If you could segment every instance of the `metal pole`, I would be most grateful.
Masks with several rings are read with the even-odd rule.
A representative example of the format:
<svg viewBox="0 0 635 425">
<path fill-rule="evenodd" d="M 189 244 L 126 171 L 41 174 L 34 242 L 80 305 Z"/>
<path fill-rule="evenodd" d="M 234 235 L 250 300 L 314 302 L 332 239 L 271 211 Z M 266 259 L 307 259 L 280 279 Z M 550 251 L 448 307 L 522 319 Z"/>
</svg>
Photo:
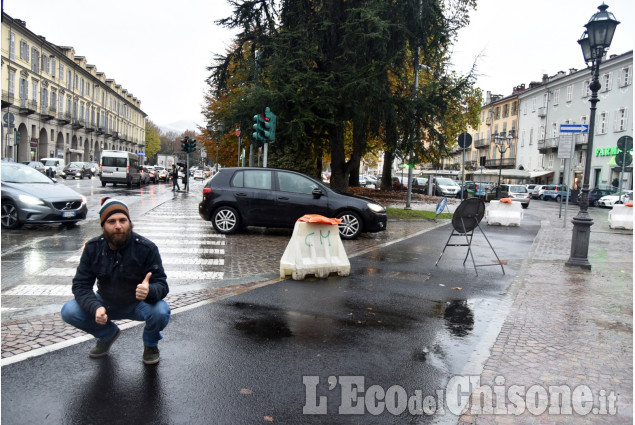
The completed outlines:
<svg viewBox="0 0 635 425">
<path fill-rule="evenodd" d="M 237 162 L 237 166 L 240 167 L 241 150 L 242 142 L 242 133 L 238 138 L 238 143 Z"/>
<path fill-rule="evenodd" d="M 592 81 L 589 87 L 592 91 L 590 112 L 589 135 L 586 153 L 582 192 L 579 204 L 580 209 L 576 217 L 572 219 L 573 227 L 573 231 L 570 256 L 568 260 L 565 264 L 568 266 L 576 266 L 591 270 L 591 265 L 588 260 L 588 253 L 590 234 L 590 228 L 593 224 L 593 220 L 588 213 L 588 201 L 591 166 L 596 109 L 597 102 L 599 101 L 598 92 L 601 87 L 599 80 L 599 71 L 602 54 L 598 54 L 595 62 L 592 66 Z"/>
<path fill-rule="evenodd" d="M 216 160 L 215 169 L 216 167 L 216 172 L 218 172 L 218 168 L 219 152 L 219 141 L 217 140 L 216 144 L 217 144 Z"/>
<path fill-rule="evenodd" d="M 185 184 L 185 188 L 187 193 L 189 193 L 189 180 L 188 176 L 189 170 L 189 151 L 186 155 L 186 168 L 184 174 L 186 183 Z M 177 178 L 178 180 L 178 176 L 177 174 Z"/>
<path fill-rule="evenodd" d="M 268 145 L 268 144 L 269 143 L 264 143 L 263 154 L 263 167 L 266 168 L 267 166 Z"/>
</svg>

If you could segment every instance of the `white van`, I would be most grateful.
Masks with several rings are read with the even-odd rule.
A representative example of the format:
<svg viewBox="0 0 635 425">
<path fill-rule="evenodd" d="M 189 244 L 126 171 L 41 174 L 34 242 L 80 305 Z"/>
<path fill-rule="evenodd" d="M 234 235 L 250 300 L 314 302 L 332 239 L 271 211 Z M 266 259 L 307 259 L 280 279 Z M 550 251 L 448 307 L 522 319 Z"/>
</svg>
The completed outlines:
<svg viewBox="0 0 635 425">
<path fill-rule="evenodd" d="M 63 171 L 65 164 L 65 160 L 61 158 L 43 158 L 39 160 L 44 164 L 44 174 L 49 175 L 51 177 L 55 177 L 55 175 Z"/>
<path fill-rule="evenodd" d="M 134 183 L 138 188 L 141 183 L 141 176 L 138 155 L 133 153 L 124 151 L 104 150 L 101 155 L 100 164 L 100 176 L 102 187 L 106 186 L 107 182 L 115 185 L 118 183 L 125 184 L 130 188 Z"/>
</svg>

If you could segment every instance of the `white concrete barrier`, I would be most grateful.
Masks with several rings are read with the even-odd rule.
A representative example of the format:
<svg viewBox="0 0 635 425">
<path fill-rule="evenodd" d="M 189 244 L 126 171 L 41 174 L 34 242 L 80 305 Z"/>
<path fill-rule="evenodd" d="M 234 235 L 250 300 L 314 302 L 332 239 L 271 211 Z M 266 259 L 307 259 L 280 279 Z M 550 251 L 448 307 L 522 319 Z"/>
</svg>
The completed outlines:
<svg viewBox="0 0 635 425">
<path fill-rule="evenodd" d="M 286 248 L 280 262 L 280 277 L 285 278 L 289 273 L 294 280 L 302 280 L 307 275 L 312 274 L 325 279 L 331 273 L 337 273 L 342 276 L 348 276 L 350 272 L 350 264 L 340 237 L 338 225 L 308 223 L 298 221 L 295 225 L 291 239 Z"/>
<path fill-rule="evenodd" d="M 486 209 L 486 217 L 488 225 L 515 226 L 520 226 L 523 215 L 522 207 L 520 202 L 510 202 L 508 203 L 494 200 L 491 201 Z"/>
<path fill-rule="evenodd" d="M 633 207 L 625 205 L 618 204 L 613 206 L 613 209 L 609 213 L 608 219 L 609 221 L 609 227 L 613 229 L 622 229 L 633 230 Z"/>
</svg>

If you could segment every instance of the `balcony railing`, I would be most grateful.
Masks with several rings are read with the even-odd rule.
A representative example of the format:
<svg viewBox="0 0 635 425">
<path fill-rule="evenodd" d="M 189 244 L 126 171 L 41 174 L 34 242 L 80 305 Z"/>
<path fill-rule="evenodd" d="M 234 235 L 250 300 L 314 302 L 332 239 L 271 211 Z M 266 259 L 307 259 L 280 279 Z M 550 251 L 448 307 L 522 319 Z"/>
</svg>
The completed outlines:
<svg viewBox="0 0 635 425">
<path fill-rule="evenodd" d="M 515 167 L 516 162 L 516 158 L 507 158 L 499 159 L 501 158 L 497 159 L 487 159 L 485 162 L 485 166 L 488 167 L 493 167 L 497 168 L 501 167 L 505 168 L 510 167 Z"/>
<path fill-rule="evenodd" d="M 552 138 L 539 140 L 538 141 L 537 145 L 539 150 L 552 149 L 557 149 L 558 145 L 558 137 L 557 137 Z"/>
<path fill-rule="evenodd" d="M 489 143 L 487 139 L 483 138 L 481 139 L 476 139 L 474 142 L 474 147 L 477 148 L 489 147 Z"/>
</svg>

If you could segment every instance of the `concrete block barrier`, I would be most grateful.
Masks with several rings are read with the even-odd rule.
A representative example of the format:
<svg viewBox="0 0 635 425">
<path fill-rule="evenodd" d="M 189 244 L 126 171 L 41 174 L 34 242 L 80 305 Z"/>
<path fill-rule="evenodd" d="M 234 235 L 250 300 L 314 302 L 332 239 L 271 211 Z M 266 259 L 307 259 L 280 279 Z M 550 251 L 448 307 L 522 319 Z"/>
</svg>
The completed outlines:
<svg viewBox="0 0 635 425">
<path fill-rule="evenodd" d="M 520 226 L 523 216 L 522 206 L 520 202 L 505 202 L 504 200 L 498 201 L 491 201 L 486 209 L 486 217 L 488 225 L 515 226 Z"/>
<path fill-rule="evenodd" d="M 613 209 L 609 213 L 608 217 L 609 223 L 609 227 L 612 229 L 622 229 L 633 230 L 633 206 L 622 205 L 618 204 L 613 206 Z"/>
<path fill-rule="evenodd" d="M 289 275 L 295 280 L 303 280 L 306 275 L 314 275 L 320 278 L 326 278 L 332 273 L 336 273 L 342 276 L 348 276 L 350 272 L 350 264 L 340 237 L 338 226 L 334 224 L 311 223 L 298 221 L 295 225 L 292 236 L 280 261 L 280 277 L 284 278 Z"/>
</svg>

